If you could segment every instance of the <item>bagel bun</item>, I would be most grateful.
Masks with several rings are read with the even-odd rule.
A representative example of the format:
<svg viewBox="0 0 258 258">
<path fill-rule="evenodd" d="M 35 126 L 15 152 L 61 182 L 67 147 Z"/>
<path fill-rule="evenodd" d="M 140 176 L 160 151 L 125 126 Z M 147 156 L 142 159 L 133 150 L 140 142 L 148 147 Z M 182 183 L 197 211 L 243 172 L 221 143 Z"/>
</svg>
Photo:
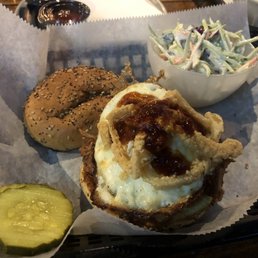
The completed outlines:
<svg viewBox="0 0 258 258">
<path fill-rule="evenodd" d="M 58 151 L 66 151 L 79 148 L 82 142 L 80 130 L 91 135 L 97 135 L 97 124 L 100 115 L 107 102 L 118 92 L 126 87 L 127 83 L 123 77 L 101 68 L 82 66 L 78 66 L 73 68 L 61 69 L 53 73 L 38 84 L 31 93 L 27 99 L 24 110 L 24 122 L 28 132 L 34 140 L 45 146 Z"/>
<path fill-rule="evenodd" d="M 223 195 L 223 178 L 226 168 L 230 161 L 240 155 L 242 150 L 242 145 L 239 141 L 232 139 L 220 140 L 224 125 L 222 119 L 219 115 L 209 112 L 203 115 L 194 110 L 176 90 L 166 90 L 153 83 L 138 83 L 128 87 L 114 96 L 105 107 L 100 117 L 98 125 L 98 134 L 97 139 L 85 135 L 80 149 L 83 160 L 80 173 L 80 180 L 83 191 L 92 204 L 129 222 L 148 229 L 163 232 L 170 232 L 176 229 L 193 223 L 201 217 L 209 207 L 221 199 Z"/>
</svg>

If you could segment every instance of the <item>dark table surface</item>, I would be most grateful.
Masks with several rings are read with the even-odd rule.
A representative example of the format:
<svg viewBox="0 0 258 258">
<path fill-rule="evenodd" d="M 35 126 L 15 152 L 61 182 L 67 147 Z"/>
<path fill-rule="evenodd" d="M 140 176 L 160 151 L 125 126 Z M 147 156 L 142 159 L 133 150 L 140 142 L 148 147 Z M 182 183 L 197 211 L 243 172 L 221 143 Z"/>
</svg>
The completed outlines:
<svg viewBox="0 0 258 258">
<path fill-rule="evenodd" d="M 199 258 L 247 258 L 251 257 L 254 258 L 258 257 L 258 203 L 256 203 L 249 212 L 247 216 L 231 227 L 210 234 L 198 236 L 175 235 L 165 236 L 123 236 L 97 235 L 69 236 L 62 247 L 54 258 L 84 257 L 91 258 L 111 257 L 116 258 L 123 257 L 127 258 L 142 257 L 150 257 L 173 258 L 177 257 L 182 258 L 194 257 Z"/>
</svg>

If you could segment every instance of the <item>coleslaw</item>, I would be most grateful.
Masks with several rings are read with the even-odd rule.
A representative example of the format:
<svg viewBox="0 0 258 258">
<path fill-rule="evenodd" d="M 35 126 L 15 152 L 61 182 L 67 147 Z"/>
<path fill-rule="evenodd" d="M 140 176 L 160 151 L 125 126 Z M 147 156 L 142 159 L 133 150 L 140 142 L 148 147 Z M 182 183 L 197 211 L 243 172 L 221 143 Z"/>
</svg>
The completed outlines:
<svg viewBox="0 0 258 258">
<path fill-rule="evenodd" d="M 241 31 L 233 32 L 226 30 L 224 25 L 218 20 L 215 22 L 211 18 L 208 20 L 203 19 L 201 24 L 198 28 L 191 25 L 185 28 L 183 23 L 177 23 L 175 28 L 166 30 L 159 36 L 149 25 L 150 33 L 150 39 L 153 43 L 160 57 L 174 65 L 178 66 L 186 70 L 191 70 L 205 74 L 208 76 L 211 74 L 225 74 L 239 72 L 252 66 L 255 65 L 258 59 L 258 47 L 254 48 L 251 43 L 258 40 L 258 36 L 248 39 L 245 38 Z"/>
</svg>

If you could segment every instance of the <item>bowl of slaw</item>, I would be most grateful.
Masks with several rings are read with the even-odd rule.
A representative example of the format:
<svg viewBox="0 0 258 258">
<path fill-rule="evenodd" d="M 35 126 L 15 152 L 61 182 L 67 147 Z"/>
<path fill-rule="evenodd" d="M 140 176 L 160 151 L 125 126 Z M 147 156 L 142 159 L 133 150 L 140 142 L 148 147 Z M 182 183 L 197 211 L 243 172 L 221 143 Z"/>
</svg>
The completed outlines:
<svg viewBox="0 0 258 258">
<path fill-rule="evenodd" d="M 214 104 L 228 97 L 243 85 L 245 82 L 250 83 L 258 77 L 258 48 L 253 47 L 252 42 L 258 40 L 258 36 L 248 40 L 242 35 L 241 31 L 235 32 L 231 32 L 226 30 L 224 25 L 219 21 L 214 22 L 211 18 L 207 21 L 203 19 L 201 26 L 197 27 L 190 26 L 186 27 L 179 22 L 175 28 L 166 30 L 159 35 L 151 28 L 148 43 L 148 55 L 149 61 L 153 74 L 157 76 L 163 71 L 164 76 L 159 79 L 159 84 L 165 88 L 170 89 L 177 89 L 186 100 L 194 107 L 202 107 Z"/>
</svg>

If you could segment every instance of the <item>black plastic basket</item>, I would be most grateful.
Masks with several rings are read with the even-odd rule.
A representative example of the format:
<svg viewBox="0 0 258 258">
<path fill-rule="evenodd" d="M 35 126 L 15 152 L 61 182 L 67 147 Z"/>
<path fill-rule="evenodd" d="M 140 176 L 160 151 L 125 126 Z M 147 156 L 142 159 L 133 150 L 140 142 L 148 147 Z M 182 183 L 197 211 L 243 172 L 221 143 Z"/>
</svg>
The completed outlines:
<svg viewBox="0 0 258 258">
<path fill-rule="evenodd" d="M 59 51 L 59 52 L 50 51 L 48 54 L 48 68 L 47 72 L 51 73 L 55 71 L 60 68 L 65 68 L 74 66 L 79 65 L 85 65 L 92 66 L 101 67 L 119 74 L 124 67 L 126 63 L 130 63 L 132 69 L 136 78 L 140 81 L 146 80 L 151 73 L 151 69 L 148 60 L 147 52 L 147 48 L 146 44 L 132 43 L 133 44 L 117 45 L 111 45 L 105 46 L 95 49 L 90 49 L 84 48 L 75 52 L 72 50 Z"/>
<path fill-rule="evenodd" d="M 252 255 L 247 257 L 258 257 L 258 253 L 253 251 L 258 251 L 258 203 L 256 203 L 244 218 L 232 226 L 210 234 L 197 236 L 186 235 L 148 236 L 132 236 L 98 235 L 69 235 L 61 248 L 54 258 L 86 257 L 90 258 L 95 257 L 110 257 L 114 258 L 123 257 L 129 258 L 130 257 L 191 257 L 195 255 L 198 257 L 244 257 L 244 255 Z M 214 250 L 214 253 L 208 250 Z"/>
</svg>

